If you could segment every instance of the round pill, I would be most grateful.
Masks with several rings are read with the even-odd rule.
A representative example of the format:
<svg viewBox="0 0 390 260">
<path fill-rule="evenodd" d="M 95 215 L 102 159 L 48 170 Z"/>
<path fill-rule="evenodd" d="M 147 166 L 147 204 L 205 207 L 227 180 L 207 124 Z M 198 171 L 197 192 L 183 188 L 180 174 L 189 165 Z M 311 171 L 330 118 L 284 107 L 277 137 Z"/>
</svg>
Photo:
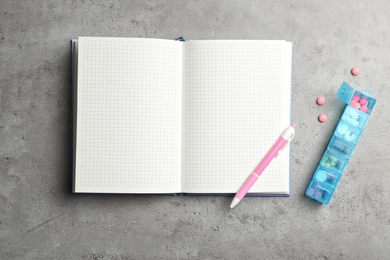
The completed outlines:
<svg viewBox="0 0 390 260">
<path fill-rule="evenodd" d="M 327 115 L 325 114 L 321 114 L 318 116 L 318 120 L 321 122 L 325 122 L 327 119 Z"/>
<path fill-rule="evenodd" d="M 351 71 L 352 75 L 356 76 L 360 74 L 360 69 L 358 67 L 354 67 L 354 69 L 353 67 Z"/>
<path fill-rule="evenodd" d="M 324 105 L 325 103 L 326 102 L 324 97 L 318 97 L 316 102 L 317 102 L 318 105 Z"/>
<path fill-rule="evenodd" d="M 345 124 L 341 124 L 340 127 L 339 127 L 337 132 L 339 133 L 337 134 L 344 135 L 348 130 L 348 126 Z"/>
<path fill-rule="evenodd" d="M 361 105 L 360 104 L 358 101 L 352 100 L 351 99 L 350 106 L 351 106 L 357 109 L 359 109 Z"/>
<path fill-rule="evenodd" d="M 322 170 L 321 170 L 319 171 L 318 172 L 316 178 L 317 180 L 323 182 L 327 180 L 328 175 L 326 171 Z"/>
<path fill-rule="evenodd" d="M 352 100 L 357 101 L 361 100 L 360 99 L 360 95 L 358 94 L 354 94 L 354 97 L 353 95 Z"/>
<path fill-rule="evenodd" d="M 314 195 L 316 191 L 315 190 L 314 188 L 310 188 L 308 192 L 309 195 Z"/>
<path fill-rule="evenodd" d="M 366 105 L 367 103 L 367 98 L 363 97 L 359 100 L 359 103 L 362 105 Z"/>
<path fill-rule="evenodd" d="M 361 111 L 367 113 L 368 111 L 368 107 L 364 105 L 363 104 L 360 108 Z"/>
</svg>

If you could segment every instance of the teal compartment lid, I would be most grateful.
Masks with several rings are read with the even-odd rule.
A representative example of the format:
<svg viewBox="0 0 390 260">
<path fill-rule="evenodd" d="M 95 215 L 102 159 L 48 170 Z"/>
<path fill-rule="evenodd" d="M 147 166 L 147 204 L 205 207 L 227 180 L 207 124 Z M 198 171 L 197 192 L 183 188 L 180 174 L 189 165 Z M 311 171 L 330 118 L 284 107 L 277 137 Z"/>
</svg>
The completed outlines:
<svg viewBox="0 0 390 260">
<path fill-rule="evenodd" d="M 339 90 L 337 95 L 339 99 L 341 99 L 344 103 L 349 104 L 355 91 L 348 83 L 344 82 L 343 82 L 339 89 Z"/>
</svg>

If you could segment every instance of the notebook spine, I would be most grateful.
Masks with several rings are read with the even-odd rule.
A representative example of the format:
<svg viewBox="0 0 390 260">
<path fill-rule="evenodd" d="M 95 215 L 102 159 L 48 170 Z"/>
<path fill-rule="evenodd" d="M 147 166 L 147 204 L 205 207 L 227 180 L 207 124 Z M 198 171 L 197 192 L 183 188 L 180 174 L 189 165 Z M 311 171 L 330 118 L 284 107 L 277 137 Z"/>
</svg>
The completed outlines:
<svg viewBox="0 0 390 260">
<path fill-rule="evenodd" d="M 307 196 L 324 204 L 328 205 L 332 197 L 352 155 L 369 118 L 373 108 L 377 100 L 370 96 L 368 91 L 360 92 L 354 89 L 347 83 L 343 82 L 337 94 L 339 98 L 347 104 L 327 147 L 315 171 L 312 179 L 306 191 Z"/>
</svg>

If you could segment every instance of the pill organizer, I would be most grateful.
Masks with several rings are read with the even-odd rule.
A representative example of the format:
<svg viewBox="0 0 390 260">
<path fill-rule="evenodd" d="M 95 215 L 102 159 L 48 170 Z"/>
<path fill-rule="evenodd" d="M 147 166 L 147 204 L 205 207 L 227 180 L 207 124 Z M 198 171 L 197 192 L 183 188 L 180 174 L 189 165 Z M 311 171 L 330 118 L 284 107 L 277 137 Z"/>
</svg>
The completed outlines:
<svg viewBox="0 0 390 260">
<path fill-rule="evenodd" d="M 347 104 L 325 151 L 306 191 L 307 196 L 320 202 L 327 205 L 330 201 L 345 170 L 349 160 L 352 155 L 369 118 L 377 99 L 372 98 L 367 92 L 360 92 L 354 89 L 347 83 L 343 82 L 339 89 L 337 97 Z"/>
</svg>

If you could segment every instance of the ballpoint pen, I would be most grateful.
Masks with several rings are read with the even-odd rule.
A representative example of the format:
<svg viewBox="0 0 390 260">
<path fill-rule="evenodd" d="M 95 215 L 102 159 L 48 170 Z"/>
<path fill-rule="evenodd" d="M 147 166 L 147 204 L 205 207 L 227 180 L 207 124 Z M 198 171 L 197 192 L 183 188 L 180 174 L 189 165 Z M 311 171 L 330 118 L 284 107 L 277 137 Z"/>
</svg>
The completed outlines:
<svg viewBox="0 0 390 260">
<path fill-rule="evenodd" d="M 257 180 L 262 173 L 266 168 L 272 160 L 275 157 L 279 154 L 289 141 L 291 141 L 295 134 L 295 124 L 293 124 L 287 128 L 278 139 L 260 163 L 255 169 L 238 191 L 235 196 L 231 203 L 230 208 L 235 207 L 244 197 Z"/>
</svg>

